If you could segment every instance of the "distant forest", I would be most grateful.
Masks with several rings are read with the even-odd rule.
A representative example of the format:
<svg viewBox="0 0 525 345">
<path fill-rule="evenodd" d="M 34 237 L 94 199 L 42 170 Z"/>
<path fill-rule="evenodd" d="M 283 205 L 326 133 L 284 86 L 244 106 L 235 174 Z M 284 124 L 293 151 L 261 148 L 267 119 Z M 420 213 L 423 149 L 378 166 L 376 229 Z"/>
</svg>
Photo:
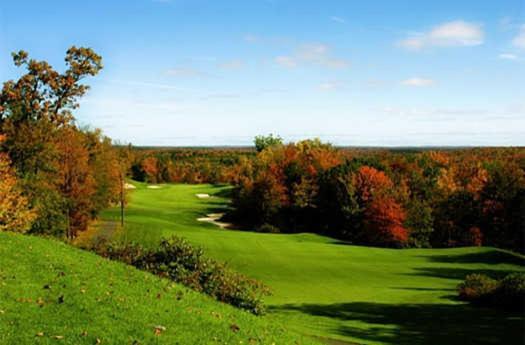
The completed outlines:
<svg viewBox="0 0 525 345">
<path fill-rule="evenodd" d="M 232 220 L 265 232 L 316 232 L 360 244 L 394 247 L 442 247 L 488 245 L 524 252 L 525 224 L 525 148 L 397 148 L 393 149 L 336 147 L 318 140 L 309 140 L 285 144 L 278 140 L 256 149 L 252 148 L 186 148 L 132 149 L 131 178 L 152 183 L 174 182 L 183 183 L 227 183 L 233 185 L 233 211 L 227 216 Z"/>
</svg>

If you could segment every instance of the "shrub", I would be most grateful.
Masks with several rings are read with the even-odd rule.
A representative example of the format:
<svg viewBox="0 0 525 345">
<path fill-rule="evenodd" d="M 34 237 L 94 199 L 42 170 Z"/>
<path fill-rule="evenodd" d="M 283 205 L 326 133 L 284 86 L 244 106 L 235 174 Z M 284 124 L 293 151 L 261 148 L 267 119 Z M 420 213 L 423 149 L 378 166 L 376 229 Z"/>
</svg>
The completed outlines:
<svg viewBox="0 0 525 345">
<path fill-rule="evenodd" d="M 498 281 L 491 278 L 485 275 L 481 274 L 471 274 L 467 275 L 464 282 L 458 285 L 458 291 L 460 299 L 471 302 L 476 303 L 488 303 L 497 289 L 499 285 Z"/>
<path fill-rule="evenodd" d="M 495 298 L 495 303 L 506 309 L 515 310 L 525 310 L 525 273 L 513 273 L 508 275 L 500 281 L 500 285 Z"/>
<path fill-rule="evenodd" d="M 499 308 L 510 310 L 521 311 L 525 310 L 525 273 L 511 273 L 500 280 L 496 280 L 481 274 L 472 274 L 467 276 L 464 282 L 458 285 L 459 298 L 477 305 Z"/>
<path fill-rule="evenodd" d="M 264 224 L 257 228 L 258 233 L 259 232 L 266 233 L 280 233 L 280 229 L 277 227 L 273 225 L 266 223 L 264 223 Z"/>
<path fill-rule="evenodd" d="M 155 249 L 148 249 L 136 243 L 115 244 L 111 243 L 100 243 L 94 249 L 98 254 L 113 260 L 121 261 L 147 271 L 183 284 L 194 290 L 208 294 L 218 300 L 249 311 L 257 315 L 263 314 L 265 310 L 262 298 L 269 294 L 269 289 L 262 283 L 244 276 L 213 260 L 205 258 L 202 249 L 194 247 L 186 241 L 176 237 L 163 239 Z"/>
</svg>

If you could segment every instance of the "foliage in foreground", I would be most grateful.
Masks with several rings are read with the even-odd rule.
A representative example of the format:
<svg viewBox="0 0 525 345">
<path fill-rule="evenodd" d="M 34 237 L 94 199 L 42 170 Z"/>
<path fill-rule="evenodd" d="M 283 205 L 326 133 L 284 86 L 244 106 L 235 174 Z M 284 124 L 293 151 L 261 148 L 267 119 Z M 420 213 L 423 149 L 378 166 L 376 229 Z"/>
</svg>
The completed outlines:
<svg viewBox="0 0 525 345">
<path fill-rule="evenodd" d="M 0 232 L 0 344 L 32 345 L 37 344 L 100 345 L 145 344 L 169 345 L 240 344 L 316 344 L 315 340 L 305 339 L 266 317 L 258 317 L 190 290 L 181 285 L 121 263 L 104 259 L 92 253 L 80 250 L 59 241 L 32 236 Z"/>
<path fill-rule="evenodd" d="M 525 273 L 512 273 L 499 280 L 491 278 L 483 274 L 471 274 L 466 277 L 464 282 L 458 285 L 458 291 L 460 299 L 471 302 L 476 305 L 522 311 L 525 310 Z"/>
<path fill-rule="evenodd" d="M 148 248 L 136 243 L 100 243 L 93 248 L 98 254 L 113 260 L 117 260 L 147 271 L 183 284 L 199 292 L 205 293 L 218 300 L 249 311 L 257 315 L 263 314 L 265 310 L 262 298 L 270 293 L 268 288 L 261 283 L 229 269 L 225 265 L 204 257 L 202 249 L 194 247 L 185 240 L 174 236 L 168 239 L 162 239 L 159 245 L 154 248 Z"/>
</svg>

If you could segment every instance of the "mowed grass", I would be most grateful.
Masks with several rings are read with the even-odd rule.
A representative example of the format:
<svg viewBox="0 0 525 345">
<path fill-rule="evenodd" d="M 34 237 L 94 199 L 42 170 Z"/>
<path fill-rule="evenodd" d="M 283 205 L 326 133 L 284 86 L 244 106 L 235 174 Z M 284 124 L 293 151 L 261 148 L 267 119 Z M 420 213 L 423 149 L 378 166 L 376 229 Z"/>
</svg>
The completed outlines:
<svg viewBox="0 0 525 345">
<path fill-rule="evenodd" d="M 117 262 L 113 262 L 54 240 L 0 232 L 0 345 L 47 344 L 131 344 L 135 345 L 166 344 L 310 344 L 314 341 L 310 339 L 301 340 L 299 336 L 290 333 L 281 326 L 269 322 L 267 318 L 255 316 L 192 291 L 172 282 Z"/>
<path fill-rule="evenodd" d="M 456 286 L 468 273 L 481 272 L 496 276 L 515 271 L 524 271 L 524 257 L 492 248 L 423 249 L 396 250 L 347 245 L 333 239 L 312 234 L 264 234 L 247 231 L 224 230 L 212 224 L 197 222 L 196 218 L 228 208 L 227 186 L 195 185 L 163 185 L 158 189 L 149 189 L 143 184 L 135 183 L 138 187 L 132 193 L 126 216 L 125 230 L 119 235 L 122 239 L 135 241 L 148 245 L 155 245 L 161 237 L 173 235 L 181 236 L 205 248 L 208 256 L 227 262 L 233 268 L 268 284 L 275 294 L 267 299 L 273 318 L 302 333 L 319 337 L 327 343 L 408 344 L 523 344 L 525 335 L 523 315 L 488 309 L 475 308 L 456 300 Z M 117 220 L 117 209 L 105 212 L 104 219 Z M 211 198 L 197 198 L 196 194 L 211 194 Z"/>
</svg>

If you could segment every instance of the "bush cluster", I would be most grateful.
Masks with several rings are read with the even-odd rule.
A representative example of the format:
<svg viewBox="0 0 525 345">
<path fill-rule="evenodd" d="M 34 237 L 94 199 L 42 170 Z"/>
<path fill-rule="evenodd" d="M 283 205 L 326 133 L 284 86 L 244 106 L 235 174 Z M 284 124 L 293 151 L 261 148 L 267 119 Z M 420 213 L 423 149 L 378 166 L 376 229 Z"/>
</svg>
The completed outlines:
<svg viewBox="0 0 525 345">
<path fill-rule="evenodd" d="M 154 249 L 146 248 L 139 244 L 133 243 L 99 243 L 94 249 L 98 254 L 113 260 L 117 260 L 166 278 L 173 280 L 199 292 L 205 293 L 218 300 L 249 311 L 257 315 L 263 314 L 265 310 L 262 298 L 270 294 L 269 289 L 259 281 L 249 278 L 230 269 L 223 264 L 204 257 L 203 249 L 193 246 L 183 239 L 176 237 L 161 240 L 160 244 Z"/>
<path fill-rule="evenodd" d="M 471 274 L 465 277 L 465 281 L 458 285 L 459 299 L 468 301 L 476 305 L 500 308 L 508 310 L 512 310 L 521 311 L 525 310 L 525 273 L 512 273 L 499 280 L 493 279 L 483 274 Z"/>
</svg>

